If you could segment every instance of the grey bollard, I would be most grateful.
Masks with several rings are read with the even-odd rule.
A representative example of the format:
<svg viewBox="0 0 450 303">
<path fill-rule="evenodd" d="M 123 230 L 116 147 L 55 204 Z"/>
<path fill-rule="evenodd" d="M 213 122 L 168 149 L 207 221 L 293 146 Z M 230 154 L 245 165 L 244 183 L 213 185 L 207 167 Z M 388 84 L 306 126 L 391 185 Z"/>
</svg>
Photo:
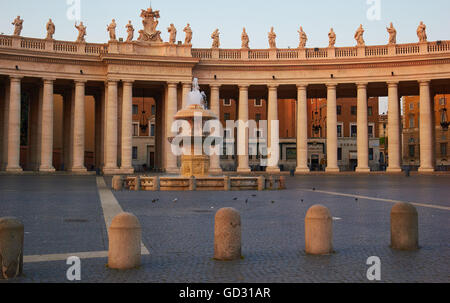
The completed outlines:
<svg viewBox="0 0 450 303">
<path fill-rule="evenodd" d="M 23 255 L 24 233 L 24 226 L 18 219 L 10 217 L 3 218 L 0 218 L 0 279 L 10 279 L 15 278 L 21 275 L 23 270 Z"/>
<path fill-rule="evenodd" d="M 108 263 L 109 268 L 122 270 L 136 268 L 140 266 L 141 262 L 141 240 L 142 232 L 140 224 L 137 218 L 133 214 L 127 213 L 121 213 L 114 218 L 109 229 L 109 240 Z"/>
<path fill-rule="evenodd" d="M 123 188 L 123 178 L 120 176 L 114 176 L 112 180 L 112 189 L 116 191 L 121 191 Z"/>
<path fill-rule="evenodd" d="M 398 203 L 393 206 L 391 213 L 391 248 L 399 250 L 415 250 L 419 249 L 418 238 L 418 214 L 416 209 L 413 205 L 406 203 Z"/>
<path fill-rule="evenodd" d="M 324 255 L 333 253 L 332 238 L 332 219 L 330 211 L 325 207 L 321 205 L 313 205 L 308 211 L 305 218 L 305 250 L 307 254 L 316 255 Z"/>
<path fill-rule="evenodd" d="M 221 261 L 231 261 L 241 259 L 241 220 L 239 212 L 233 208 L 222 208 L 216 213 L 215 220 L 214 243 L 214 259 Z"/>
</svg>

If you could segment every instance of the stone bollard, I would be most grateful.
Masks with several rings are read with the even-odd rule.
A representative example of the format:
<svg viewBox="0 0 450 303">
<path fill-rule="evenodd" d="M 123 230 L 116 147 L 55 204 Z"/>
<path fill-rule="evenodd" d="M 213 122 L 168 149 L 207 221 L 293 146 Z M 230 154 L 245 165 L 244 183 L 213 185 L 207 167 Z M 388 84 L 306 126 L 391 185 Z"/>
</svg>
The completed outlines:
<svg viewBox="0 0 450 303">
<path fill-rule="evenodd" d="M 154 186 L 153 190 L 155 191 L 159 191 L 160 189 L 160 180 L 159 176 L 155 176 L 157 177 L 154 177 Z"/>
<path fill-rule="evenodd" d="M 418 239 L 418 214 L 416 209 L 413 205 L 406 203 L 398 203 L 393 206 L 391 213 L 391 248 L 398 250 L 416 250 L 419 248 Z"/>
<path fill-rule="evenodd" d="M 305 240 L 306 248 L 305 250 L 307 254 L 316 255 L 324 255 L 333 253 L 332 240 L 332 219 L 330 211 L 325 207 L 321 205 L 315 205 L 310 208 L 307 213 L 305 219 Z"/>
<path fill-rule="evenodd" d="M 258 179 L 258 191 L 264 191 L 265 189 L 265 177 L 263 176 L 259 176 Z"/>
<path fill-rule="evenodd" d="M 112 180 L 112 189 L 116 191 L 121 191 L 123 188 L 123 178 L 120 176 L 114 176 Z"/>
<path fill-rule="evenodd" d="M 270 190 L 273 190 L 274 188 L 274 180 L 273 176 L 270 176 L 268 179 L 268 184 L 267 188 Z"/>
<path fill-rule="evenodd" d="M 109 234 L 108 268 L 115 269 L 125 270 L 139 267 L 141 263 L 141 238 L 142 232 L 140 224 L 136 216 L 130 213 L 121 213 L 114 218 L 109 229 Z"/>
<path fill-rule="evenodd" d="M 214 259 L 221 261 L 229 261 L 241 259 L 241 220 L 239 212 L 233 208 L 222 208 L 216 213 L 215 220 L 214 243 Z"/>
<path fill-rule="evenodd" d="M 0 279 L 8 279 L 15 278 L 21 275 L 23 270 L 23 254 L 24 232 L 24 226 L 18 219 L 10 217 L 0 218 Z"/>
<path fill-rule="evenodd" d="M 189 180 L 189 190 L 192 191 L 196 191 L 196 178 L 194 176 L 190 176 L 192 177 Z"/>
</svg>

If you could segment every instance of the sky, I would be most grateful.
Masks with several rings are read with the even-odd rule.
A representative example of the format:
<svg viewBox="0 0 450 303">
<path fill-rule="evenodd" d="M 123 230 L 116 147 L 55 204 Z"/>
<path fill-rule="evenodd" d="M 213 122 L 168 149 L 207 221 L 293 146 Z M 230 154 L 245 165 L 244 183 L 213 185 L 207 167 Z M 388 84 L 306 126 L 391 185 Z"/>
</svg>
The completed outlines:
<svg viewBox="0 0 450 303">
<path fill-rule="evenodd" d="M 0 33 L 11 35 L 14 28 L 11 23 L 18 14 L 24 21 L 22 36 L 38 38 L 44 38 L 46 34 L 45 25 L 50 17 L 56 25 L 55 40 L 76 41 L 77 31 L 74 27 L 75 19 L 79 18 L 87 27 L 86 41 L 93 43 L 106 43 L 109 38 L 106 28 L 113 18 L 117 19 L 117 37 L 127 38 L 125 25 L 131 20 L 136 30 L 136 37 L 142 25 L 140 10 L 151 6 L 156 10 L 160 10 L 159 29 L 162 33 L 163 40 L 167 42 L 169 35 L 167 28 L 172 22 L 178 30 L 177 40 L 184 41 L 183 29 L 189 22 L 193 31 L 193 48 L 208 48 L 212 45 L 211 34 L 217 27 L 221 34 L 221 48 L 240 48 L 242 28 L 245 27 L 250 39 L 250 49 L 268 48 L 267 34 L 273 25 L 277 36 L 277 48 L 297 48 L 299 41 L 298 29 L 301 25 L 308 36 L 307 47 L 326 47 L 328 43 L 328 32 L 332 26 L 337 36 L 336 46 L 355 46 L 353 35 L 361 23 L 365 30 L 364 38 L 367 45 L 378 45 L 387 44 L 388 36 L 386 28 L 392 21 L 398 32 L 397 43 L 412 43 L 418 40 L 416 33 L 417 26 L 422 20 L 427 26 L 428 41 L 443 40 L 450 40 L 450 0 L 431 0 L 427 1 L 411 0 L 323 0 L 319 1 L 291 0 L 270 1 L 266 0 L 229 0 L 225 1 L 211 0 L 128 0 L 41 0 L 37 1 L 23 0 L 0 0 Z"/>
</svg>

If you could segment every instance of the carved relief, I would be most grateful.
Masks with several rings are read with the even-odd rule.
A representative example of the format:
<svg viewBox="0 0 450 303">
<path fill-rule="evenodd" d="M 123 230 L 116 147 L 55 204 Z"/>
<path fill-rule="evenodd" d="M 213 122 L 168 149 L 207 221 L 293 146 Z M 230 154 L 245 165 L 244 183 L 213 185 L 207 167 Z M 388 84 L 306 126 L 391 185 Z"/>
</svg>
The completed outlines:
<svg viewBox="0 0 450 303">
<path fill-rule="evenodd" d="M 161 43 L 163 42 L 161 38 L 161 32 L 156 30 L 159 23 L 157 19 L 161 18 L 160 17 L 159 11 L 154 11 L 151 7 L 146 10 L 141 10 L 141 14 L 140 17 L 143 18 L 142 24 L 143 22 L 144 29 L 139 31 L 140 37 L 139 35 L 138 41 L 154 42 Z"/>
</svg>

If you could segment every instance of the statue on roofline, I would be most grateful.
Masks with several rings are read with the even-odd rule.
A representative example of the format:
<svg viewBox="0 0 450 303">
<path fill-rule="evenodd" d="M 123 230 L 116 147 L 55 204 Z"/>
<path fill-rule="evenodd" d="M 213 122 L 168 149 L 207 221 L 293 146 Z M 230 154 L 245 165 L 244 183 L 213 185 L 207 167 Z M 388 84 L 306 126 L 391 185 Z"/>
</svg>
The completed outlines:
<svg viewBox="0 0 450 303">
<path fill-rule="evenodd" d="M 141 14 L 140 17 L 143 18 L 143 23 L 144 29 L 139 31 L 140 37 L 139 35 L 138 41 L 154 42 L 161 43 L 163 42 L 161 38 L 161 32 L 156 30 L 159 23 L 157 19 L 161 18 L 158 10 L 154 11 L 151 7 L 146 10 L 141 10 Z"/>
</svg>

